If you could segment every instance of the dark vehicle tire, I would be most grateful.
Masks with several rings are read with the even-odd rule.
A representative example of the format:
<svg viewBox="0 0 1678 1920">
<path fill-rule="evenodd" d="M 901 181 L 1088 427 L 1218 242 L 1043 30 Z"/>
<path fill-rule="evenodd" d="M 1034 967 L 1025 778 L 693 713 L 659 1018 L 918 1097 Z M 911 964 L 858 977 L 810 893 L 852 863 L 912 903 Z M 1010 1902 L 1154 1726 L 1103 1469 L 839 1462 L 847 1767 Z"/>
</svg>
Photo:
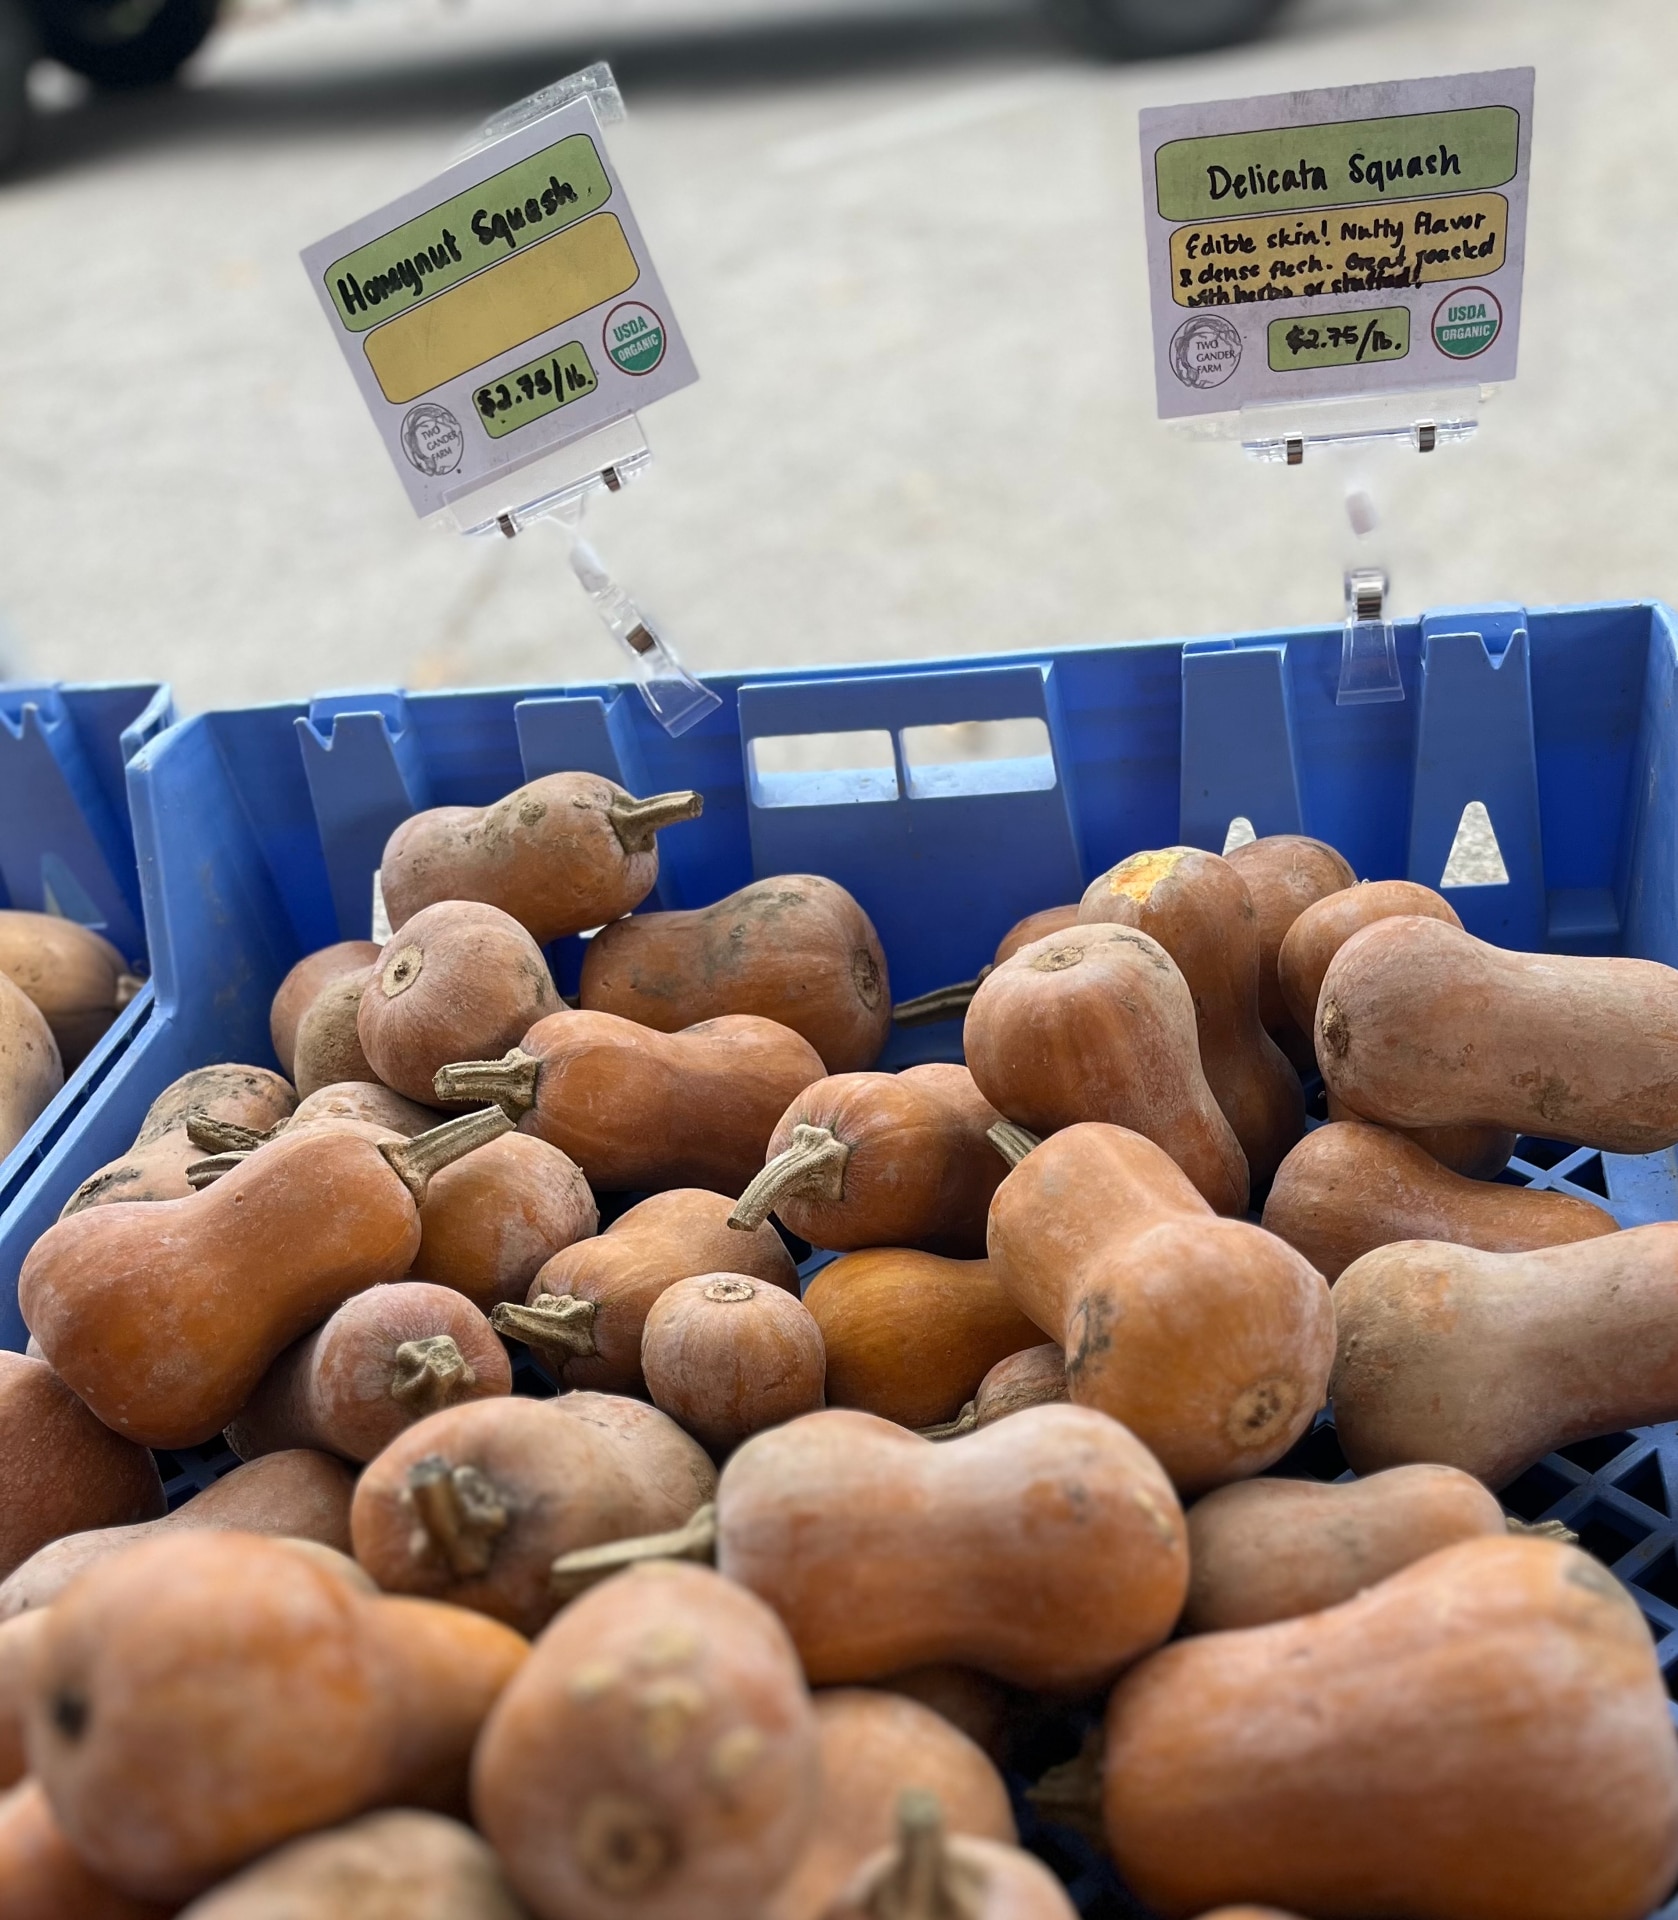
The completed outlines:
<svg viewBox="0 0 1678 1920">
<path fill-rule="evenodd" d="M 1051 9 L 1079 42 L 1104 56 L 1126 58 L 1160 58 L 1198 53 L 1239 42 L 1258 32 L 1279 10 L 1283 0 L 1050 0 Z"/>
<path fill-rule="evenodd" d="M 135 89 L 167 83 L 205 40 L 215 21 L 219 0 L 35 0 L 45 50 L 58 61 L 106 89 Z"/>
<path fill-rule="evenodd" d="M 30 119 L 27 85 L 29 70 L 42 49 L 32 21 L 19 0 L 0 0 L 0 171 L 15 163 L 25 146 Z"/>
</svg>

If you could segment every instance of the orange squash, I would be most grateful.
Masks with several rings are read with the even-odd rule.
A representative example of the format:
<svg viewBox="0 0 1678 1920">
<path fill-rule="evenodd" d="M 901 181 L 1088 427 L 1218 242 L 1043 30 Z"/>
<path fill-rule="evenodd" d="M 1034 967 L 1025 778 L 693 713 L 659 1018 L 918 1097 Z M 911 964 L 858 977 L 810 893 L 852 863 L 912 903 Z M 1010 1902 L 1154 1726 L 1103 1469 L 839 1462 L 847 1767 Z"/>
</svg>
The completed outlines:
<svg viewBox="0 0 1678 1920">
<path fill-rule="evenodd" d="M 353 1081 L 323 1086 L 300 1100 L 285 1130 L 328 1119 L 349 1119 L 376 1125 L 410 1139 L 430 1129 L 447 1117 L 435 1108 L 419 1105 L 377 1082 Z"/>
<path fill-rule="evenodd" d="M 656 833 L 699 816 L 703 797 L 690 791 L 637 800 L 609 780 L 588 773 L 559 773 L 531 781 L 487 808 L 443 807 L 420 812 L 398 826 L 386 844 L 380 870 L 382 893 L 392 926 L 399 926 L 425 908 L 444 901 L 475 901 L 497 906 L 521 922 L 540 945 L 611 922 L 638 907 L 656 884 L 659 868 Z"/>
<path fill-rule="evenodd" d="M 377 1073 L 367 1059 L 359 1034 L 359 1012 L 364 995 L 375 979 L 373 967 L 339 975 L 322 988 L 300 1018 L 293 1049 L 294 1077 L 299 1093 L 305 1097 L 329 1085 L 378 1081 Z"/>
<path fill-rule="evenodd" d="M 317 1448 L 355 1462 L 367 1462 L 419 1418 L 467 1400 L 509 1395 L 512 1390 L 511 1366 L 504 1347 L 481 1312 L 454 1290 L 417 1281 L 378 1285 L 352 1297 L 318 1328 L 278 1357 L 227 1432 L 228 1445 L 245 1461 L 293 1447 Z"/>
<path fill-rule="evenodd" d="M 406 1431 L 367 1467 L 356 1490 L 350 1518 L 356 1558 L 384 1590 L 410 1593 L 480 1611 L 533 1635 L 559 1605 L 547 1578 L 554 1558 L 573 1549 L 679 1526 L 715 1493 L 716 1473 L 701 1448 L 659 1411 L 640 1403 L 577 1392 L 552 1403 L 519 1398 L 472 1402 L 431 1416 Z"/>
<path fill-rule="evenodd" d="M 1304 1100 L 1297 1074 L 1266 1031 L 1260 1018 L 1261 949 L 1256 911 L 1238 869 L 1216 855 L 1185 846 L 1135 854 L 1093 882 L 1080 903 L 1081 923 L 1130 926 L 1156 939 L 1175 962 L 1192 994 L 1201 1062 L 1206 1081 L 1240 1143 L 1255 1189 L 1265 1190 L 1282 1159 L 1304 1131 Z"/>
<path fill-rule="evenodd" d="M 64 1072 L 58 1048 L 44 1015 L 20 988 L 0 972 L 0 1159 L 6 1157 L 31 1129 L 63 1086 Z"/>
<path fill-rule="evenodd" d="M 716 1456 L 727 1454 L 750 1434 L 822 1407 L 825 1353 L 820 1327 L 792 1292 L 735 1273 L 711 1273 L 677 1281 L 654 1301 L 643 1331 L 642 1370 L 652 1401 Z"/>
<path fill-rule="evenodd" d="M 79 1065 L 142 986 L 114 946 L 89 928 L 58 915 L 11 909 L 0 911 L 0 971 L 39 1008 L 52 1034 L 66 1073 Z"/>
<path fill-rule="evenodd" d="M 859 1072 L 873 1066 L 891 1029 L 891 1004 L 885 957 L 872 923 L 852 896 L 839 884 L 819 876 L 791 874 L 755 882 L 708 907 L 692 911 L 635 914 L 603 927 L 587 946 L 577 1001 L 582 1008 L 621 1016 L 668 1033 L 726 1014 L 755 1014 L 771 1019 L 804 1036 L 832 1074 Z"/>
<path fill-rule="evenodd" d="M 44 1361 L 0 1350 L 0 1458 L 5 1464 L 0 1479 L 0 1579 L 4 1579 L 47 1542 L 87 1529 L 150 1520 L 165 1511 L 162 1484 L 152 1456 L 100 1423 Z"/>
<path fill-rule="evenodd" d="M 0 1622 L 0 1790 L 9 1789 L 26 1776 L 27 1764 L 23 1740 L 23 1728 L 29 1673 L 46 1614 L 37 1610 Z"/>
<path fill-rule="evenodd" d="M 204 1157 L 204 1149 L 188 1138 L 188 1121 L 196 1116 L 261 1135 L 292 1115 L 298 1098 L 290 1083 L 264 1068 L 223 1065 L 194 1070 L 171 1084 L 154 1100 L 131 1150 L 85 1179 L 66 1202 L 62 1217 L 68 1218 L 86 1208 L 121 1201 L 159 1201 L 184 1198 L 193 1192 L 185 1169 Z"/>
<path fill-rule="evenodd" d="M 847 1890 L 828 1907 L 822 1920 L 940 1920 L 941 1916 L 959 1914 L 966 1920 L 1076 1920 L 1076 1911 L 1062 1886 L 1040 1862 L 1016 1847 L 965 1835 L 946 1836 L 942 1806 L 933 1794 L 911 1789 L 899 1798 L 897 1839 L 865 1862 Z"/>
<path fill-rule="evenodd" d="M 754 1913 L 790 1869 L 811 1830 L 821 1790 L 816 1720 L 792 1645 L 775 1617 L 753 1595 L 697 1566 L 637 1567 L 575 1603 L 551 1627 L 486 1724 L 473 1767 L 474 1817 L 539 1920 L 737 1920 Z"/>
<path fill-rule="evenodd" d="M 529 1134 L 512 1133 L 490 1143 L 434 1177 L 420 1210 L 421 1244 L 413 1265 L 414 1275 L 458 1291 L 486 1313 L 499 1302 L 523 1302 L 544 1265 L 562 1250 L 596 1234 L 599 1210 L 581 1170 L 564 1152 Z"/>
<path fill-rule="evenodd" d="M 732 1271 L 796 1294 L 799 1282 L 795 1265 L 774 1228 L 766 1224 L 749 1233 L 730 1229 L 731 1202 L 726 1196 L 700 1189 L 676 1189 L 652 1196 L 624 1212 L 602 1235 L 575 1243 L 550 1259 L 535 1278 L 524 1306 L 497 1306 L 490 1317 L 498 1332 L 526 1343 L 539 1366 L 566 1388 L 589 1388 L 610 1394 L 642 1390 L 641 1349 L 646 1317 L 663 1290 L 694 1273 Z"/>
<path fill-rule="evenodd" d="M 959 1261 L 903 1249 L 876 1249 L 843 1256 L 816 1272 L 803 1302 L 820 1327 L 827 1354 L 827 1394 L 830 1405 L 858 1408 L 917 1430 L 954 1418 L 996 1363 L 1041 1339 L 1040 1331 L 1018 1311 L 988 1260 Z"/>
<path fill-rule="evenodd" d="M 1171 1158 L 1138 1133 L 1092 1123 L 1067 1129 L 1030 1152 L 1000 1186 L 990 1214 L 990 1257 L 1017 1307 L 1063 1347 L 1071 1399 L 1119 1419 L 1153 1450 L 1181 1492 L 1195 1492 L 1262 1472 L 1301 1436 L 1324 1401 L 1334 1348 L 1334 1311 L 1324 1279 L 1288 1245 L 1243 1221 L 1217 1220 Z"/>
<path fill-rule="evenodd" d="M 311 1541 L 346 1554 L 350 1545 L 349 1512 L 354 1480 L 342 1462 L 323 1453 L 296 1448 L 233 1469 L 169 1514 L 143 1522 L 84 1530 L 47 1543 L 0 1583 L 0 1622 L 26 1611 L 46 1608 L 86 1569 L 150 1539 L 203 1529 L 282 1536 L 292 1541 Z"/>
<path fill-rule="evenodd" d="M 186 1898 L 281 1842 L 383 1804 L 447 1807 L 462 1804 L 471 1749 L 489 1708 L 529 1651 L 520 1636 L 482 1616 L 418 1601 L 366 1595 L 280 1542 L 240 1534 L 197 1532 L 148 1542 L 88 1572 L 53 1603 L 34 1665 L 25 1733 L 29 1760 L 68 1839 L 92 1870 L 132 1896 L 168 1901 Z"/>
<path fill-rule="evenodd" d="M 1299 1072 L 1314 1069 L 1309 1024 L 1297 1026 L 1287 1008 L 1278 977 L 1279 952 L 1289 930 L 1300 915 L 1317 900 L 1356 884 L 1356 875 L 1341 855 L 1328 844 L 1305 836 L 1265 836 L 1230 850 L 1225 856 L 1246 882 L 1258 919 L 1260 944 L 1260 1018 Z"/>
<path fill-rule="evenodd" d="M 843 1074 L 820 1080 L 797 1094 L 767 1144 L 768 1162 L 743 1193 L 732 1220 L 756 1228 L 773 1210 L 790 1230 L 814 1245 L 842 1252 L 867 1247 L 916 1247 L 955 1257 L 972 1257 L 983 1250 L 987 1206 L 1005 1170 L 987 1135 L 1002 1117 L 980 1094 L 967 1068 L 935 1062 L 892 1074 Z"/>
<path fill-rule="evenodd" d="M 321 992 L 337 980 L 352 974 L 363 978 L 380 956 L 380 944 L 370 940 L 341 941 L 304 956 L 290 969 L 275 994 L 270 1011 L 270 1038 L 283 1074 L 294 1079 L 297 1032 L 302 1019 Z"/>
<path fill-rule="evenodd" d="M 645 1191 L 699 1185 L 737 1196 L 762 1164 L 765 1146 L 786 1106 L 801 1089 L 824 1077 L 820 1059 L 808 1042 L 782 1025 L 753 1016 L 725 1016 L 669 1036 L 609 1014 L 563 1012 L 537 1023 L 503 1060 L 461 1062 L 438 1071 L 435 1095 L 447 1105 L 494 1101 L 521 1118 L 521 1128 L 570 1154 L 595 1191 Z"/>
<path fill-rule="evenodd" d="M 1281 1478 L 1262 1478 L 1219 1488 L 1194 1504 L 1187 1513 L 1191 1574 L 1181 1631 L 1206 1632 L 1258 1626 L 1334 1607 L 1426 1555 L 1469 1538 L 1504 1535 L 1506 1518 L 1496 1499 L 1474 1478 L 1451 1467 L 1420 1464 L 1389 1469 L 1357 1481 L 1330 1484 Z"/>
<path fill-rule="evenodd" d="M 394 1920 L 529 1920 L 490 1848 L 465 1825 L 437 1814 L 403 1809 L 369 1814 L 335 1829 L 289 1842 L 194 1902 L 182 1920 Z"/>
<path fill-rule="evenodd" d="M 938 1440 L 955 1439 L 1032 1406 L 1065 1403 L 1069 1400 L 1064 1352 L 1057 1344 L 1050 1342 L 1021 1349 L 1001 1359 L 987 1371 L 974 1394 L 951 1421 L 921 1427 L 924 1437 Z"/>
<path fill-rule="evenodd" d="M 1408 881 L 1364 882 L 1324 898 L 1302 913 L 1284 944 L 1278 965 L 1284 996 L 1303 1033 L 1311 1035 L 1323 978 L 1337 951 L 1353 934 L 1380 919 L 1417 914 L 1457 928 L 1461 923 L 1453 908 L 1435 891 Z M 1506 1166 L 1515 1146 L 1515 1133 L 1501 1128 L 1466 1125 L 1415 1129 L 1406 1136 L 1443 1165 L 1470 1179 L 1491 1180 Z M 1329 1119 L 1337 1121 L 1361 1117 L 1329 1088 L 1327 1099 Z"/>
<path fill-rule="evenodd" d="M 820 1738 L 821 1800 L 814 1831 L 792 1872 L 768 1900 L 763 1920 L 818 1920 L 870 1856 L 893 1842 L 898 1801 L 905 1789 L 931 1793 L 942 1807 L 950 1831 L 1012 1845 L 1018 1838 L 1006 1788 L 994 1765 L 976 1745 L 939 1714 L 913 1700 L 890 1693 L 844 1687 L 817 1693 L 814 1703 Z"/>
<path fill-rule="evenodd" d="M 432 1173 L 511 1127 L 504 1113 L 491 1109 L 446 1124 L 412 1141 L 381 1145 L 322 1124 L 270 1142 L 202 1191 L 180 1200 L 92 1208 L 56 1223 L 30 1250 L 19 1278 L 19 1310 L 54 1368 L 107 1425 L 147 1446 L 199 1445 L 228 1426 L 279 1353 L 359 1290 L 406 1274 L 420 1243 L 419 1206 Z"/>
<path fill-rule="evenodd" d="M 0 1912 L 9 1920 L 170 1920 L 178 1906 L 133 1899 L 97 1879 L 66 1840 L 38 1783 L 28 1781 L 0 1797 Z"/>
<path fill-rule="evenodd" d="M 1513 1252 L 1597 1237 L 1617 1231 L 1617 1221 L 1603 1209 L 1581 1199 L 1556 1192 L 1466 1179 L 1445 1167 L 1413 1141 L 1396 1132 L 1360 1122 L 1339 1122 L 1314 1130 L 1287 1156 L 1265 1205 L 1263 1226 L 1301 1252 L 1332 1285 L 1346 1266 L 1376 1248 L 1404 1240 L 1440 1240 L 1492 1251 Z"/>
<path fill-rule="evenodd" d="M 519 922 L 496 907 L 472 902 L 444 901 L 425 908 L 397 928 L 381 952 L 358 1002 L 357 1032 L 363 1051 L 379 1080 L 419 1103 L 431 1098 L 435 1073 L 451 1061 L 498 1055 L 562 1005 L 540 948 Z"/>
<path fill-rule="evenodd" d="M 1678 1257 L 1678 1223 L 1664 1222 L 1593 1239 L 1521 1253 L 1490 1253 L 1439 1243 L 1409 1242 L 1378 1249 L 1347 1268 L 1334 1291 L 1340 1343 L 1332 1384 L 1337 1430 L 1348 1460 L 1359 1473 L 1422 1459 L 1455 1465 L 1499 1489 L 1547 1453 L 1590 1437 L 1678 1418 L 1678 1300 L 1671 1280 Z"/>
<path fill-rule="evenodd" d="M 1542 1539 L 1481 1538 L 1441 1550 L 1329 1611 L 1242 1631 L 1197 1636 L 1157 1653 L 1119 1683 L 1107 1708 L 1104 1767 L 1105 1824 L 1114 1859 L 1136 1895 L 1168 1916 L 1189 1916 L 1221 1901 L 1258 1898 L 1317 1914 L 1436 1920 L 1635 1920 L 1666 1897 L 1678 1872 L 1678 1754 L 1648 1628 L 1625 1589 L 1587 1555 Z"/>
<path fill-rule="evenodd" d="M 817 1413 L 752 1438 L 731 1457 L 718 1486 L 716 1548 L 718 1569 L 767 1600 L 790 1631 L 813 1685 L 868 1682 L 921 1665 L 946 1661 L 975 1667 L 1015 1684 L 1056 1691 L 1095 1687 L 1165 1638 L 1175 1623 L 1187 1585 L 1186 1535 L 1178 1501 L 1153 1456 L 1117 1422 L 1077 1407 L 1038 1407 L 952 1445 L 936 1446 L 895 1425 L 849 1409 Z"/>
<path fill-rule="evenodd" d="M 1470 1124 L 1499 1127 L 1628 1154 L 1658 1152 L 1678 1142 L 1678 971 L 1649 960 L 1511 953 L 1435 920 L 1409 916 L 1379 921 L 1353 936 L 1336 954 L 1324 978 L 1316 1019 L 1316 1049 L 1328 1087 L 1357 1113 L 1383 1124 L 1408 1128 Z"/>
<path fill-rule="evenodd" d="M 1216 1212 L 1239 1214 L 1248 1206 L 1249 1174 L 1245 1156 L 1202 1071 L 1193 999 L 1181 972 L 1162 946 L 1145 933 L 1116 925 L 1082 925 L 1018 951 L 982 983 L 968 1012 L 963 1034 L 967 1060 L 982 1095 L 1010 1120 L 1040 1135 L 1087 1120 L 1132 1128 L 1165 1149 Z"/>
</svg>

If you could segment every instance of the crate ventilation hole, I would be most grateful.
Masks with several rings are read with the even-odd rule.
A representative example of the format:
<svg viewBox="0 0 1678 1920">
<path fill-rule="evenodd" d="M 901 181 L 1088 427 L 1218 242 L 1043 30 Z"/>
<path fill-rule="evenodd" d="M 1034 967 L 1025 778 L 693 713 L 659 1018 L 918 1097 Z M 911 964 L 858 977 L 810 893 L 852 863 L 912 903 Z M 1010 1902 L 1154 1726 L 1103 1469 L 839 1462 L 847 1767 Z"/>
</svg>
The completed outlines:
<svg viewBox="0 0 1678 1920">
<path fill-rule="evenodd" d="M 1440 888 L 1509 885 L 1509 877 L 1489 814 L 1483 802 L 1476 800 L 1465 805 L 1439 884 Z"/>
</svg>

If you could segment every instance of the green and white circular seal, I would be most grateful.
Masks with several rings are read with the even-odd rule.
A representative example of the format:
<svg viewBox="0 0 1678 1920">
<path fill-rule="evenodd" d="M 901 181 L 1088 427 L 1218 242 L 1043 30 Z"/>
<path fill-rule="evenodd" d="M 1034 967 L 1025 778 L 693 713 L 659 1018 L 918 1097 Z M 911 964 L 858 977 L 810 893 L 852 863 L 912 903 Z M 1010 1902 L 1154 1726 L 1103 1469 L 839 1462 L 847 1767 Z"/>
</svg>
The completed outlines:
<svg viewBox="0 0 1678 1920">
<path fill-rule="evenodd" d="M 1435 346 L 1442 354 L 1455 359 L 1473 358 L 1487 350 L 1499 335 L 1502 322 L 1501 306 L 1495 296 L 1481 288 L 1472 287 L 1452 293 L 1442 302 L 1432 318 L 1432 335 Z"/>
<path fill-rule="evenodd" d="M 666 348 L 666 332 L 661 318 L 653 309 L 639 302 L 626 302 L 613 309 L 605 322 L 603 343 L 612 361 L 626 373 L 636 376 L 651 374 L 662 361 Z"/>
</svg>

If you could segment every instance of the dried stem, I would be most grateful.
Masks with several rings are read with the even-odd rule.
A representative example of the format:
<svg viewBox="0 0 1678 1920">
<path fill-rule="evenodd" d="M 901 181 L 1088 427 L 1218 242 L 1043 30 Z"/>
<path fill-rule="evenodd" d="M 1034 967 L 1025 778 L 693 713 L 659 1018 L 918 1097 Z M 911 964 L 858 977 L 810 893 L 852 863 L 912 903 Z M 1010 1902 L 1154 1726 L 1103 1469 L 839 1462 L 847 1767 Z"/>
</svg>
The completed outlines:
<svg viewBox="0 0 1678 1920">
<path fill-rule="evenodd" d="M 596 1303 L 567 1295 L 540 1295 L 528 1305 L 505 1303 L 494 1306 L 489 1317 L 496 1332 L 519 1341 L 538 1353 L 557 1372 L 562 1372 L 570 1359 L 593 1357 L 599 1352 L 592 1333 L 597 1312 Z"/>
<path fill-rule="evenodd" d="M 843 1200 L 846 1168 L 852 1150 L 827 1128 L 800 1123 L 794 1126 L 792 1146 L 770 1160 L 744 1191 L 727 1221 L 730 1228 L 749 1232 L 761 1227 L 786 1195 L 836 1204 Z"/>
<path fill-rule="evenodd" d="M 898 1003 L 893 1007 L 892 1016 L 894 1024 L 907 1028 L 934 1024 L 963 1016 L 983 981 L 992 969 L 988 967 L 973 979 L 952 984 Z"/>
<path fill-rule="evenodd" d="M 377 1148 L 409 1191 L 417 1205 L 422 1204 L 431 1178 L 479 1147 L 516 1129 L 516 1121 L 497 1105 L 457 1117 L 406 1141 L 381 1143 Z"/>
<path fill-rule="evenodd" d="M 468 1396 L 477 1383 L 477 1376 L 451 1335 L 438 1334 L 402 1343 L 396 1350 L 388 1395 L 400 1406 L 417 1417 L 441 1410 Z"/>
<path fill-rule="evenodd" d="M 985 1908 L 986 1879 L 974 1865 L 955 1856 L 947 1843 L 942 1808 L 936 1796 L 923 1789 L 908 1789 L 898 1798 L 897 1847 L 863 1891 L 858 1907 L 871 1920 L 977 1920 Z"/>
<path fill-rule="evenodd" d="M 441 1557 L 457 1580 L 478 1577 L 487 1571 L 497 1541 L 509 1525 L 508 1509 L 492 1483 L 477 1469 L 469 1465 L 452 1467 L 441 1455 L 431 1455 L 415 1464 L 407 1473 L 406 1494 L 417 1522 L 412 1548 L 417 1558 L 428 1549 Z"/>
<path fill-rule="evenodd" d="M 969 1400 L 954 1420 L 916 1430 L 922 1438 L 933 1441 L 944 1441 L 969 1434 L 977 1430 L 979 1424 L 976 1401 Z"/>
<path fill-rule="evenodd" d="M 1042 1144 L 1041 1138 L 1012 1122 L 1002 1121 L 987 1130 L 987 1138 L 1010 1167 L 1017 1167 L 1030 1152 Z"/>
<path fill-rule="evenodd" d="M 515 1047 L 499 1061 L 468 1061 L 443 1066 L 435 1075 L 433 1085 L 435 1097 L 445 1104 L 493 1103 L 517 1120 L 535 1104 L 541 1061 Z"/>
<path fill-rule="evenodd" d="M 713 1564 L 718 1534 L 715 1504 L 701 1506 L 683 1527 L 661 1534 L 644 1536 L 580 1549 L 555 1559 L 550 1574 L 550 1592 L 563 1605 L 598 1583 L 631 1566 L 657 1561 L 682 1560 Z"/>
<path fill-rule="evenodd" d="M 656 844 L 656 834 L 665 827 L 699 818 L 703 809 L 703 795 L 696 791 L 686 790 L 657 795 L 638 800 L 630 798 L 614 801 L 607 811 L 607 815 L 626 854 L 633 855 L 652 851 Z"/>
<path fill-rule="evenodd" d="M 221 1153 L 189 1164 L 185 1170 L 185 1178 L 195 1192 L 204 1190 L 251 1156 L 247 1151 Z"/>
<path fill-rule="evenodd" d="M 146 983 L 144 978 L 125 972 L 118 975 L 115 983 L 114 996 L 114 1005 L 117 1011 L 124 1010 L 143 989 Z"/>
<path fill-rule="evenodd" d="M 1513 1535 L 1542 1537 L 1567 1545 L 1577 1545 L 1580 1536 L 1560 1520 L 1543 1520 L 1530 1523 L 1506 1514 L 1506 1531 Z"/>
<path fill-rule="evenodd" d="M 1046 1821 L 1070 1828 L 1104 1848 L 1106 1843 L 1102 1819 L 1102 1727 L 1098 1724 L 1088 1729 L 1078 1756 L 1047 1771 L 1035 1785 L 1027 1789 L 1027 1799 Z"/>
<path fill-rule="evenodd" d="M 184 1125 L 189 1142 L 206 1154 L 213 1155 L 251 1151 L 264 1142 L 264 1134 L 241 1124 L 220 1119 L 201 1108 L 192 1108 L 186 1115 Z"/>
</svg>

